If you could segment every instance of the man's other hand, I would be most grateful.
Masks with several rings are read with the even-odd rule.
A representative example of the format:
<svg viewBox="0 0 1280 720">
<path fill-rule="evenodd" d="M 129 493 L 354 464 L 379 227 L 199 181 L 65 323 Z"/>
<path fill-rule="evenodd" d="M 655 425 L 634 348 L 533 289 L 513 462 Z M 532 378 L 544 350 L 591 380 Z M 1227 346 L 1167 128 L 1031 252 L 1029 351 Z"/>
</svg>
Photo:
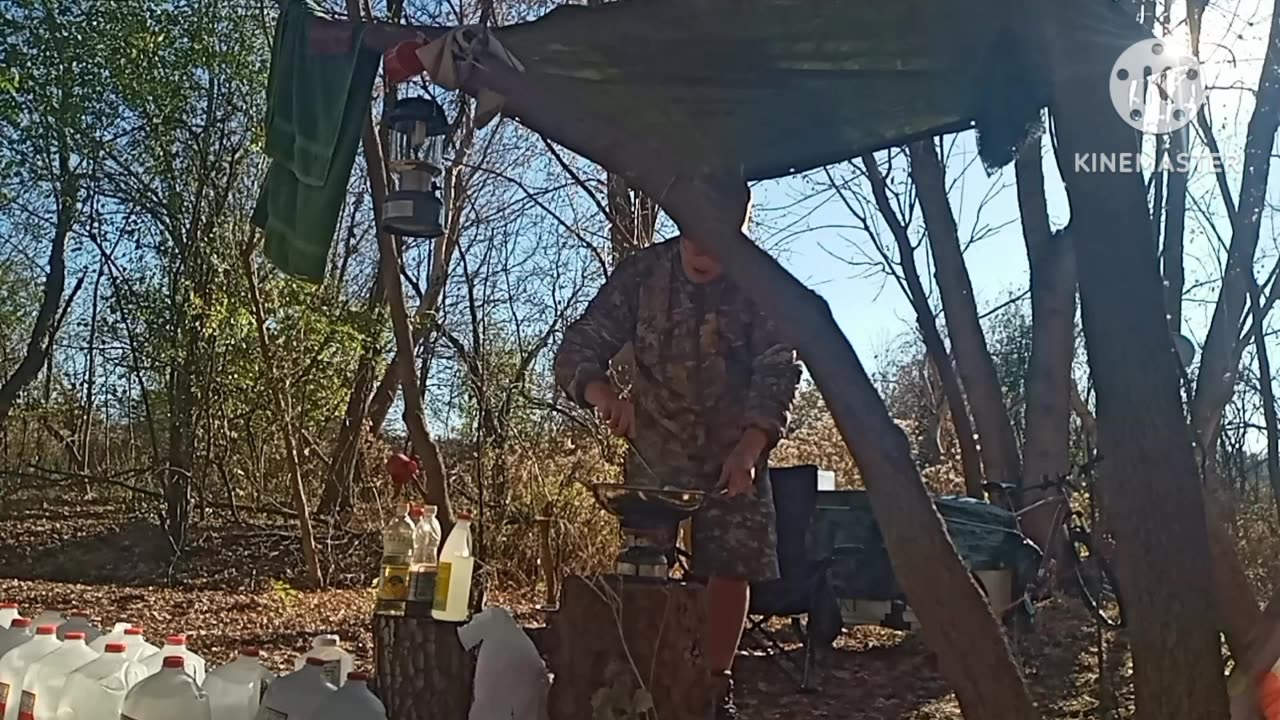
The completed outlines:
<svg viewBox="0 0 1280 720">
<path fill-rule="evenodd" d="M 584 396 L 588 403 L 595 407 L 598 415 L 606 424 L 615 436 L 624 437 L 631 437 L 635 423 L 635 414 L 633 402 L 619 397 L 608 384 L 601 382 L 596 382 L 589 385 L 584 392 Z"/>
<path fill-rule="evenodd" d="M 723 465 L 718 487 L 725 496 L 732 497 L 739 495 L 752 495 L 755 491 L 755 478 L 756 466 L 767 442 L 767 437 L 758 428 L 748 428 L 728 456 Z"/>
</svg>

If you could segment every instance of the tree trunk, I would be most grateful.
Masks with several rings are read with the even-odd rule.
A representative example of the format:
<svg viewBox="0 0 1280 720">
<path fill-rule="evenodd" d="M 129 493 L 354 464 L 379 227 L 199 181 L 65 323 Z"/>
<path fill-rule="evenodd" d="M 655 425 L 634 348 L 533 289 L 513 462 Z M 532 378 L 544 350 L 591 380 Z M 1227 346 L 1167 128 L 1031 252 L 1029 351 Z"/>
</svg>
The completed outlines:
<svg viewBox="0 0 1280 720">
<path fill-rule="evenodd" d="M 1213 613 L 1206 518 L 1189 433 L 1183 419 L 1176 362 L 1164 316 L 1163 295 L 1141 174 L 1112 172 L 1080 173 L 1073 159 L 1087 153 L 1136 153 L 1135 132 L 1110 112 L 1106 83 L 1096 80 L 1108 74 L 1109 67 L 1080 62 L 1080 58 L 1113 58 L 1127 44 L 1125 36 L 1105 36 L 1071 25 L 1069 12 L 1055 12 L 1048 38 L 1055 82 L 1052 106 L 1059 143 L 1059 162 L 1072 212 L 1071 236 L 1076 240 L 1083 319 L 1092 376 L 1096 384 L 1100 452 L 1105 456 L 1099 488 L 1116 542 L 1115 565 L 1131 628 L 1137 718 L 1203 720 L 1228 717 L 1219 639 Z M 1098 38 L 1102 47 L 1080 47 L 1080 38 Z"/>
<path fill-rule="evenodd" d="M 1065 233 L 1052 234 L 1045 200 L 1041 145 L 1038 138 L 1020 151 L 1015 166 L 1021 222 L 1029 260 L 1032 313 L 1032 347 L 1026 375 L 1026 429 L 1023 456 L 1025 485 L 1033 486 L 1067 473 L 1070 469 L 1070 403 L 1075 313 L 1076 273 L 1074 252 L 1070 236 Z M 1055 534 L 1055 518 L 1061 520 L 1063 509 L 1054 502 L 1034 507 L 1025 515 L 1021 523 L 1033 541 L 1062 561 L 1070 558 L 1064 533 Z M 1028 490 L 1023 499 L 1025 505 L 1032 505 L 1046 496 L 1044 491 Z"/>
<path fill-rule="evenodd" d="M 1225 273 L 1208 334 L 1205 340 L 1192 408 L 1192 421 L 1202 452 L 1210 461 L 1214 454 L 1223 412 L 1233 393 L 1240 363 L 1235 351 L 1240 334 L 1241 320 L 1247 298 L 1267 190 L 1272 148 L 1280 119 L 1280 0 L 1273 7 L 1270 35 L 1257 91 L 1255 108 L 1247 126 L 1244 154 L 1244 161 L 1238 206 L 1231 215 L 1232 233 Z"/>
<path fill-rule="evenodd" d="M 938 372 L 951 413 L 960 450 L 965 479 L 966 493 L 971 497 L 983 499 L 983 473 L 980 456 L 961 385 L 938 327 L 914 259 L 914 251 L 906 229 L 889 199 L 885 181 L 873 156 L 867 155 L 862 158 L 879 212 L 889 227 L 897 246 L 908 296 L 916 315 L 917 324 L 928 354 Z"/>
<path fill-rule="evenodd" d="M 1185 284 L 1184 263 L 1184 242 L 1188 175 L 1181 163 L 1175 163 L 1169 175 L 1166 205 L 1165 235 L 1161 253 L 1162 257 L 1165 299 L 1165 308 L 1171 332 L 1181 334 L 1183 293 Z M 1188 152 L 1189 126 L 1169 135 L 1169 151 L 1174 154 Z"/>
<path fill-rule="evenodd" d="M 49 254 L 48 270 L 45 277 L 42 296 L 25 352 L 19 364 L 0 387 L 0 427 L 7 420 L 21 392 L 39 373 L 45 362 L 65 286 L 66 265 L 65 254 L 68 237 L 75 218 L 79 195 L 78 180 L 73 177 L 68 152 L 59 152 L 60 177 L 59 195 L 56 199 L 57 208 L 55 226 Z"/>
<path fill-rule="evenodd" d="M 612 577 L 588 578 L 573 576 L 564 579 L 560 608 L 547 619 L 553 647 L 549 668 L 555 678 L 548 700 L 551 720 L 577 720 L 581 718 L 647 716 L 641 712 L 645 692 L 651 702 L 654 716 L 668 720 L 707 720 L 713 707 L 713 683 L 700 647 L 701 629 L 707 613 L 701 585 L 624 582 Z"/>
<path fill-rule="evenodd" d="M 912 143 L 910 147 L 911 172 L 924 218 L 935 266 L 935 273 L 958 371 L 968 398 L 979 437 L 984 469 L 990 482 L 1021 484 L 1021 461 L 999 380 L 981 326 L 955 223 L 946 193 L 945 174 L 932 139 Z"/>
<path fill-rule="evenodd" d="M 1254 340 L 1257 357 L 1259 380 L 1259 393 L 1263 411 L 1267 442 L 1267 451 L 1266 460 L 1268 477 L 1273 493 L 1273 499 L 1280 514 L 1280 428 L 1277 423 L 1277 415 L 1270 362 L 1266 345 L 1265 316 L 1260 289 L 1251 271 L 1250 286 L 1250 296 L 1254 318 Z"/>
<path fill-rule="evenodd" d="M 430 618 L 398 617 L 375 615 L 373 622 L 375 677 L 378 694 L 386 707 L 388 720 L 467 720 L 471 702 L 475 663 L 474 655 L 463 649 L 457 635 L 459 624 L 436 621 Z"/>
</svg>

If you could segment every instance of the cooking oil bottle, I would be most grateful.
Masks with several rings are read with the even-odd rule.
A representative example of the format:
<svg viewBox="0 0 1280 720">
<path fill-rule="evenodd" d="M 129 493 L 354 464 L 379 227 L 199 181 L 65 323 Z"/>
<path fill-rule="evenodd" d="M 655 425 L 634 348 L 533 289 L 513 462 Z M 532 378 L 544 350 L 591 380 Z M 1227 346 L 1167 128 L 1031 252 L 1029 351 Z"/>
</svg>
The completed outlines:
<svg viewBox="0 0 1280 720">
<path fill-rule="evenodd" d="M 411 558 L 413 552 L 415 527 L 409 515 L 410 507 L 407 503 L 402 506 L 402 512 L 382 530 L 383 550 L 375 610 L 377 614 L 403 616 L 405 611 L 408 595 Z"/>
</svg>

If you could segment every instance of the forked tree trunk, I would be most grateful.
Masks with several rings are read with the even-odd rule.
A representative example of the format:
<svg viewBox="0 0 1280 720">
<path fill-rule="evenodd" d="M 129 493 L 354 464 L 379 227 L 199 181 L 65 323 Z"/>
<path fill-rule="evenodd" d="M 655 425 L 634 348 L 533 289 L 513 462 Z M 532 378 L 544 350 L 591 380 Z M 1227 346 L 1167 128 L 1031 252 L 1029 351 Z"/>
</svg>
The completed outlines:
<svg viewBox="0 0 1280 720">
<path fill-rule="evenodd" d="M 475 656 L 464 649 L 457 635 L 458 624 L 435 621 L 428 617 L 398 617 L 375 615 L 373 622 L 375 677 L 378 693 L 386 707 L 388 720 L 468 720 L 474 678 Z"/>
<path fill-rule="evenodd" d="M 888 226 L 895 241 L 907 291 L 926 350 L 938 373 L 951 414 L 960 451 L 967 495 L 979 499 L 984 497 L 981 459 L 960 382 L 930 306 L 915 262 L 914 251 L 906 229 L 889 199 L 885 181 L 873 156 L 867 154 L 862 159 L 878 210 Z"/>
<path fill-rule="evenodd" d="M 1022 476 L 1020 456 L 999 380 L 979 319 L 971 283 L 964 260 L 956 225 L 946 193 L 945 173 L 933 140 L 924 140 L 910 144 L 911 172 L 924 218 L 935 266 L 935 273 L 958 371 L 968 398 L 981 444 L 983 464 L 988 481 L 1019 484 Z"/>
<path fill-rule="evenodd" d="M 1084 326 L 1091 373 L 1096 384 L 1100 452 L 1107 458 L 1100 468 L 1100 490 L 1116 544 L 1115 566 L 1129 621 L 1138 719 L 1209 720 L 1228 716 L 1220 643 L 1213 611 L 1206 518 L 1189 432 L 1183 419 L 1176 360 L 1164 315 L 1163 295 L 1142 176 L 1135 173 L 1104 172 L 1088 174 L 1078 170 L 1073 158 L 1086 153 L 1135 153 L 1138 149 L 1133 130 L 1112 113 L 1105 79 L 1112 59 L 1133 40 L 1072 25 L 1066 8 L 1051 13 L 1052 30 L 1046 32 L 1054 75 L 1053 109 L 1058 138 L 1058 158 L 1072 211 L 1071 233 L 1076 242 Z M 1081 38 L 1096 40 L 1097 46 L 1080 47 Z"/>
</svg>

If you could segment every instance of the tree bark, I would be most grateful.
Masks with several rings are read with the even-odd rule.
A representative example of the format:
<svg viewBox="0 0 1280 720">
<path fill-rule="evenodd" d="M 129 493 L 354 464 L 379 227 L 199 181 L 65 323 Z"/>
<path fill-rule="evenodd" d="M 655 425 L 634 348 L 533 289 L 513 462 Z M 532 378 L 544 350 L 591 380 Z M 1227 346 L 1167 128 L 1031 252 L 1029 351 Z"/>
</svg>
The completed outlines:
<svg viewBox="0 0 1280 720">
<path fill-rule="evenodd" d="M 430 618 L 397 617 L 376 615 L 373 621 L 375 679 L 379 696 L 386 707 L 388 720 L 467 720 L 471 702 L 475 665 L 474 656 L 463 648 L 457 636 L 459 624 L 436 621 Z"/>
<path fill-rule="evenodd" d="M 572 576 L 564 580 L 559 611 L 549 616 L 548 632 L 553 636 L 550 669 L 555 678 L 548 700 L 551 720 L 576 720 L 580 718 L 615 717 L 607 708 L 626 717 L 647 716 L 639 711 L 647 692 L 656 717 L 672 720 L 706 720 L 713 707 L 713 683 L 700 646 L 701 628 L 707 614 L 702 587 L 696 585 L 633 583 L 609 577 L 591 578 Z"/>
<path fill-rule="evenodd" d="M 1254 317 L 1254 330 L 1253 337 L 1258 364 L 1259 394 L 1264 416 L 1267 442 L 1266 462 L 1269 482 L 1271 486 L 1278 513 L 1280 513 L 1280 426 L 1278 426 L 1271 368 L 1266 342 L 1266 334 L 1264 328 L 1265 313 L 1260 290 L 1251 268 L 1250 287 L 1250 295 L 1252 310 Z"/>
<path fill-rule="evenodd" d="M 897 246 L 908 297 L 915 312 L 917 323 L 927 352 L 937 370 L 953 420 L 964 472 L 966 492 L 970 497 L 983 499 L 983 473 L 980 456 L 961 385 L 942 337 L 922 283 L 914 257 L 914 251 L 906 229 L 889 199 L 885 181 L 873 156 L 866 155 L 862 159 L 878 210 L 888 226 Z"/>
<path fill-rule="evenodd" d="M 910 144 L 911 172 L 924 218 L 935 266 L 935 274 L 958 371 L 968 398 L 979 437 L 984 469 L 990 482 L 1020 484 L 1022 475 L 1019 453 L 998 377 L 981 326 L 955 222 L 946 193 L 945 174 L 933 140 L 924 140 Z"/>
<path fill-rule="evenodd" d="M 1235 352 L 1240 334 L 1241 321 L 1247 297 L 1267 191 L 1272 148 L 1280 119 L 1280 0 L 1276 1 L 1273 10 L 1269 41 L 1259 81 L 1255 108 L 1247 126 L 1242 177 L 1238 205 L 1230 215 L 1232 230 L 1226 269 L 1211 323 L 1204 345 L 1192 408 L 1192 422 L 1202 451 L 1208 458 L 1214 455 L 1223 412 L 1233 393 L 1240 363 Z"/>
<path fill-rule="evenodd" d="M 1099 488 L 1116 542 L 1115 566 L 1131 627 L 1137 718 L 1201 720 L 1228 716 L 1219 639 L 1213 613 L 1206 517 L 1189 434 L 1183 419 L 1176 360 L 1165 320 L 1162 290 L 1143 181 L 1139 173 L 1080 172 L 1072 158 L 1088 153 L 1137 153 L 1135 133 L 1110 112 L 1105 78 L 1110 68 L 1100 60 L 1114 57 L 1132 40 L 1118 35 L 1099 36 L 1072 23 L 1068 12 L 1058 11 L 1046 33 L 1054 75 L 1052 108 L 1058 133 L 1058 157 L 1072 212 L 1072 236 L 1076 242 L 1083 321 L 1092 376 L 1096 384 L 1100 452 L 1105 456 Z M 1081 38 L 1093 38 L 1099 47 L 1080 47 Z M 1098 63 L 1080 62 L 1081 58 L 1099 58 Z"/>
<path fill-rule="evenodd" d="M 1071 379 L 1074 337 L 1076 278 L 1075 257 L 1070 236 L 1066 233 L 1053 234 L 1050 227 L 1044 192 L 1042 145 L 1038 137 L 1021 151 L 1015 164 L 1021 223 L 1029 261 L 1032 314 L 1032 345 L 1026 379 L 1026 428 L 1023 452 L 1025 484 L 1031 486 L 1059 477 L 1070 470 Z M 1036 543 L 1062 561 L 1071 557 L 1065 550 L 1066 537 L 1063 532 L 1055 536 L 1055 517 L 1060 521 L 1062 510 L 1055 502 L 1035 507 L 1024 515 L 1021 524 Z M 1025 505 L 1032 505 L 1046 496 L 1044 491 L 1028 490 L 1023 499 Z M 1048 546 L 1056 536 L 1055 548 Z"/>
<path fill-rule="evenodd" d="M 69 152 L 63 150 L 59 155 L 60 181 L 58 191 L 55 225 L 41 300 L 23 358 L 0 388 L 0 426 L 4 425 L 23 389 L 33 381 L 45 364 L 65 286 L 66 267 L 65 254 L 68 237 L 74 222 L 79 195 L 79 185 L 70 168 Z"/>
<path fill-rule="evenodd" d="M 1166 204 L 1166 220 L 1164 226 L 1164 240 L 1161 254 L 1163 267 L 1165 307 L 1171 333 L 1181 333 L 1183 295 L 1185 284 L 1184 261 L 1184 243 L 1188 174 L 1179 162 L 1175 164 L 1169 175 Z M 1169 151 L 1175 155 L 1188 152 L 1189 126 L 1169 135 Z"/>
</svg>

